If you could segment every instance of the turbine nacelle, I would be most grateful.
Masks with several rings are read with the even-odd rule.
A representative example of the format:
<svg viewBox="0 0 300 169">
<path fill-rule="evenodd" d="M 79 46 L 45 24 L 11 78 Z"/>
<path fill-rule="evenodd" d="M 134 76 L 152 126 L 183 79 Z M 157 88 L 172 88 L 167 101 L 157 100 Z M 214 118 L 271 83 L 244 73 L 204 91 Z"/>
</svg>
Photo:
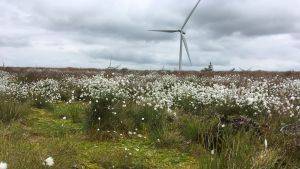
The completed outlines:
<svg viewBox="0 0 300 169">
<path fill-rule="evenodd" d="M 177 31 L 184 35 L 187 33 L 182 30 L 179 30 Z"/>
</svg>

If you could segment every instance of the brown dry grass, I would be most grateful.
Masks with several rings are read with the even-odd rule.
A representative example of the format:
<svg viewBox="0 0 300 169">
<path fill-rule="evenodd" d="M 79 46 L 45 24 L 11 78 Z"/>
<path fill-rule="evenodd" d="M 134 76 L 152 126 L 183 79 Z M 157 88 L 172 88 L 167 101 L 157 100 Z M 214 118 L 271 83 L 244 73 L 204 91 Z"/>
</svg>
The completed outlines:
<svg viewBox="0 0 300 169">
<path fill-rule="evenodd" d="M 216 71 L 212 72 L 194 71 L 181 71 L 183 72 L 175 71 L 168 71 L 156 70 L 158 71 L 152 70 L 153 71 L 147 70 L 140 70 L 118 69 L 106 69 L 84 68 L 75 68 L 71 67 L 63 68 L 56 68 L 34 67 L 36 68 L 30 67 L 0 67 L 0 69 L 8 72 L 20 75 L 29 76 L 33 76 L 38 79 L 49 78 L 59 79 L 67 75 L 71 75 L 76 77 L 85 75 L 86 76 L 92 76 L 101 73 L 105 73 L 109 74 L 113 73 L 124 74 L 124 75 L 132 73 L 136 73 L 144 75 L 155 72 L 163 75 L 166 74 L 174 75 L 182 77 L 185 76 L 193 75 L 197 77 L 203 77 L 226 76 L 238 76 L 242 77 L 258 79 L 263 78 L 272 78 L 276 76 L 283 78 L 290 78 L 295 79 L 300 78 L 300 71 L 288 71 L 284 72 L 274 71 Z"/>
</svg>

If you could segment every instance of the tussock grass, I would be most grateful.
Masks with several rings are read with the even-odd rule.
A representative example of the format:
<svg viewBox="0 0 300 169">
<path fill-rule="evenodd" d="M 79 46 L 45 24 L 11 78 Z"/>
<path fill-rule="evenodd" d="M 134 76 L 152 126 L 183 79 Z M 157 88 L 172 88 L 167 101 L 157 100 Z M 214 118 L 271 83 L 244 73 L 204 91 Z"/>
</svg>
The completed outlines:
<svg viewBox="0 0 300 169">
<path fill-rule="evenodd" d="M 15 100 L 8 100 L 4 98 L 0 98 L 0 121 L 7 124 L 13 121 L 22 119 L 26 117 L 30 110 L 30 107 L 28 103 L 21 103 Z"/>
<path fill-rule="evenodd" d="M 90 132 L 92 136 L 97 136 L 97 133 L 109 132 L 119 132 L 123 134 L 128 135 L 128 133 L 132 133 L 145 134 L 153 138 L 157 138 L 157 137 L 163 130 L 168 121 L 168 116 L 166 112 L 157 111 L 150 107 L 142 107 L 132 103 L 127 104 L 127 106 L 123 107 L 122 103 L 114 103 L 109 99 L 98 99 L 97 102 L 93 101 L 87 113 L 86 128 Z"/>
<path fill-rule="evenodd" d="M 44 98 L 40 96 L 35 96 L 31 101 L 31 105 L 36 108 L 42 109 L 46 109 L 51 110 L 53 109 L 53 105 L 48 101 Z"/>
<path fill-rule="evenodd" d="M 75 144 L 62 139 L 49 139 L 46 141 L 39 144 L 33 144 L 27 141 L 22 140 L 13 140 L 2 138 L 0 138 L 0 159 L 6 162 L 9 168 L 14 169 L 29 169 L 27 168 L 33 169 L 54 168 L 58 169 L 65 168 L 71 168 L 75 166 L 80 167 L 80 165 L 78 162 L 78 150 Z M 44 160 L 50 156 L 54 159 L 54 166 L 52 167 L 45 166 Z"/>
<path fill-rule="evenodd" d="M 69 119 L 74 123 L 82 123 L 85 118 L 87 106 L 85 104 L 81 103 L 72 103 L 68 104 L 60 103 L 62 104 L 55 105 L 52 112 L 58 119 Z"/>
</svg>

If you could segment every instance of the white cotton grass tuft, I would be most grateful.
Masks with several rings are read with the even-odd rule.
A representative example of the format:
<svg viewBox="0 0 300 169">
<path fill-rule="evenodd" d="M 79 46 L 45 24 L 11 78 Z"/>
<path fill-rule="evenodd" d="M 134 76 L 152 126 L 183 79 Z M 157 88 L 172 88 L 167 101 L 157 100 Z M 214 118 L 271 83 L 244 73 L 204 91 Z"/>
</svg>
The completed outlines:
<svg viewBox="0 0 300 169">
<path fill-rule="evenodd" d="M 0 163 L 0 169 L 7 169 L 7 165 L 8 167 L 7 163 L 3 162 L 2 160 Z"/>
<path fill-rule="evenodd" d="M 51 167 L 52 166 L 54 165 L 54 160 L 51 156 L 49 157 L 46 159 L 45 159 L 43 164 Z"/>
<path fill-rule="evenodd" d="M 264 143 L 265 148 L 267 151 L 268 145 L 267 138 L 266 140 L 265 138 Z"/>
</svg>

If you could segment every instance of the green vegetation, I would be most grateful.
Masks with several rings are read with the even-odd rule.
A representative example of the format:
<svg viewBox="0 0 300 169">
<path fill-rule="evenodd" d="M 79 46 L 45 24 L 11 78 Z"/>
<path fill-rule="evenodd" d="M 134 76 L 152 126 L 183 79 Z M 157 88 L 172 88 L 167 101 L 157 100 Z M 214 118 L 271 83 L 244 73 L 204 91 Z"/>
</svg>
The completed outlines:
<svg viewBox="0 0 300 169">
<path fill-rule="evenodd" d="M 108 117 L 112 125 L 99 123 L 94 127 L 85 127 L 91 119 L 90 113 L 95 113 L 86 104 L 78 102 L 69 104 L 59 103 L 52 106 L 52 110 L 32 108 L 25 121 L 13 121 L 0 125 L 0 159 L 9 164 L 9 168 L 45 168 L 43 161 L 50 156 L 55 160 L 52 168 L 146 168 L 242 168 L 277 168 L 297 168 L 299 163 L 297 147 L 293 147 L 293 138 L 286 137 L 275 131 L 267 131 L 263 135 L 254 130 L 241 129 L 236 130 L 230 125 L 218 128 L 219 121 L 215 116 L 186 114 L 175 118 L 164 111 L 165 117 L 157 116 L 156 111 L 149 108 L 141 107 L 131 104 L 125 108 L 117 104 L 113 106 L 121 118 L 113 122 L 113 116 L 100 116 L 104 119 Z M 268 120 L 273 126 L 285 119 L 276 122 L 275 117 Z M 101 128 L 96 137 L 91 137 L 91 132 L 97 133 L 97 126 Z M 269 145 L 265 150 L 264 143 L 266 137 Z M 19 111 L 24 109 L 14 108 Z"/>
<path fill-rule="evenodd" d="M 112 137 L 118 132 L 123 135 L 143 134 L 149 135 L 151 138 L 155 138 L 164 128 L 167 123 L 167 117 L 166 112 L 160 112 L 156 111 L 149 107 L 142 107 L 132 103 L 127 104 L 123 108 L 123 102 L 119 103 L 114 103 L 109 99 L 104 99 L 100 99 L 92 102 L 90 108 L 88 109 L 86 125 L 91 136 L 94 137 L 101 136 L 99 137 L 103 138 L 103 136 Z"/>
<path fill-rule="evenodd" d="M 29 112 L 30 111 L 28 103 L 22 103 L 15 100 L 11 100 L 4 98 L 1 97 L 0 100 L 0 122 L 8 124 L 9 123 L 13 121 L 22 119 L 26 117 L 26 116 Z"/>
<path fill-rule="evenodd" d="M 32 108 L 25 121 L 13 121 L 7 125 L 0 125 L 0 160 L 5 161 L 9 168 L 25 169 L 32 168 L 47 168 L 43 163 L 45 159 L 51 156 L 54 160 L 54 164 L 52 168 L 89 168 L 93 169 L 100 168 L 129 168 L 195 168 L 197 163 L 195 158 L 174 148 L 166 149 L 158 149 L 150 140 L 136 136 L 131 138 L 124 137 L 114 141 L 110 140 L 102 141 L 91 139 L 86 133 L 85 123 L 86 117 L 84 112 L 86 105 L 82 103 L 75 103 L 71 104 L 55 104 L 53 110 Z M 74 109 L 79 114 L 74 122 L 72 116 Z M 61 117 L 68 117 L 65 119 Z"/>
<path fill-rule="evenodd" d="M 225 80 L 219 77 L 214 80 L 228 85 L 217 84 L 211 79 L 203 79 L 191 78 L 187 80 L 169 76 L 152 76 L 141 77 L 137 76 L 117 77 L 103 75 L 85 79 L 65 79 L 60 76 L 56 77 L 59 81 L 47 78 L 41 74 L 38 78 L 30 74 L 15 80 L 12 76 L 5 77 L 6 81 L 0 81 L 0 89 L 2 93 L 0 99 L 0 165 L 7 164 L 9 169 L 78 168 L 99 169 L 97 168 L 141 169 L 164 168 L 168 169 L 179 168 L 192 168 L 209 169 L 213 168 L 238 169 L 298 169 L 300 165 L 300 148 L 297 136 L 281 130 L 282 126 L 299 123 L 299 113 L 300 107 L 297 92 L 299 93 L 298 82 L 288 80 L 276 89 L 277 94 L 272 94 L 274 86 L 277 82 L 270 85 L 264 81 L 260 82 L 249 82 L 249 86 L 242 84 L 242 80 L 235 82 L 237 85 L 230 84 L 231 78 Z"/>
</svg>

